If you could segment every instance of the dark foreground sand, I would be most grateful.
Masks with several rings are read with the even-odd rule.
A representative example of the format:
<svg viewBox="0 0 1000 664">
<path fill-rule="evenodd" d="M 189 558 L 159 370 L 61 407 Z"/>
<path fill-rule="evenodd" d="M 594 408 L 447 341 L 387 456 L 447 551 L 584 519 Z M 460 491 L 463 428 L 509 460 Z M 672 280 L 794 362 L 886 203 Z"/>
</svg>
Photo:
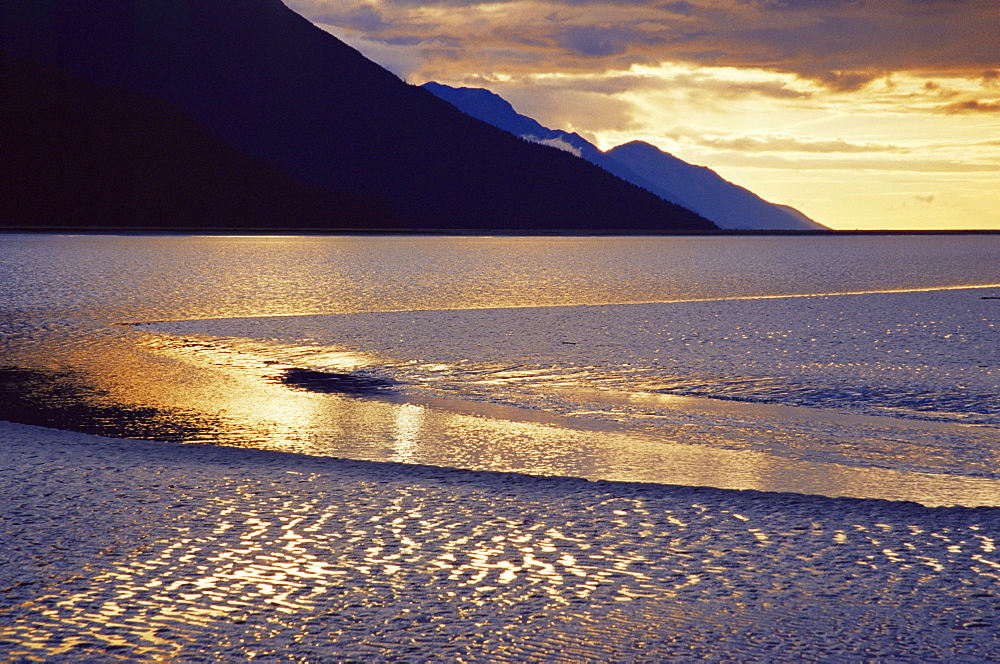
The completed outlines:
<svg viewBox="0 0 1000 664">
<path fill-rule="evenodd" d="M 707 659 L 715 661 L 986 661 L 1000 657 L 1000 508 L 928 508 L 915 504 L 549 478 L 328 459 L 261 451 L 101 438 L 0 422 L 0 659 L 60 661 L 172 660 L 177 661 L 651 661 Z"/>
</svg>

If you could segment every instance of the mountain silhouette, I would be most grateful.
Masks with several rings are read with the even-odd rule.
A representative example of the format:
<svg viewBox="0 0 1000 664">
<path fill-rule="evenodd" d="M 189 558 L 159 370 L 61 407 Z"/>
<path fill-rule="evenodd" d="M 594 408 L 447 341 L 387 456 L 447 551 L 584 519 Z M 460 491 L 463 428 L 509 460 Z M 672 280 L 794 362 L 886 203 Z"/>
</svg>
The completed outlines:
<svg viewBox="0 0 1000 664">
<path fill-rule="evenodd" d="M 517 113 L 511 104 L 501 97 L 486 89 L 462 87 L 456 88 L 431 81 L 420 86 L 452 104 L 466 114 L 528 141 L 558 148 L 571 153 L 627 181 L 656 194 L 661 198 L 677 205 L 688 208 L 684 202 L 656 189 L 656 184 L 647 181 L 617 160 L 609 158 L 604 152 L 578 134 L 546 127 L 530 117 Z"/>
<path fill-rule="evenodd" d="M 4 0 L 0 38 L 5 60 L 13 56 L 40 65 L 59 68 L 66 75 L 163 103 L 242 154 L 315 193 L 316 186 L 357 208 L 343 219 L 321 217 L 312 224 L 316 228 L 359 230 L 393 227 L 403 230 L 533 232 L 665 232 L 715 229 L 711 222 L 556 149 L 523 141 L 464 114 L 427 91 L 407 84 L 275 0 Z M 101 186 L 84 167 L 65 174 L 71 187 Z M 64 147 L 71 158 L 85 164 L 93 147 L 69 140 Z M 183 223 L 164 218 L 167 226 L 246 225 L 230 216 L 224 219 Z M 4 149 L 5 168 L 16 168 L 24 155 Z M 154 139 L 136 151 L 163 152 Z M 88 210 L 83 216 L 99 221 L 101 210 Z M 119 226 L 120 219 L 108 219 L 108 225 Z"/>
<path fill-rule="evenodd" d="M 392 228 L 394 219 L 385 203 L 294 181 L 275 167 L 239 151 L 219 139 L 184 114 L 149 96 L 97 84 L 50 66 L 4 57 L 0 63 L 0 96 L 3 100 L 3 150 L 5 167 L 0 170 L 0 199 L 3 211 L 0 226 L 88 229 L 106 227 L 147 229 L 192 228 L 308 228 L 321 224 L 349 228 Z"/>
<path fill-rule="evenodd" d="M 471 116 L 525 139 L 559 147 L 659 196 L 663 199 L 694 211 L 724 229 L 741 230 L 826 230 L 822 226 L 791 207 L 768 202 L 746 189 L 726 180 L 707 167 L 692 165 L 647 143 L 635 141 L 604 152 L 575 133 L 545 127 L 532 118 L 520 114 L 503 98 L 485 89 L 447 86 L 436 82 L 427 82 L 423 87 Z"/>
<path fill-rule="evenodd" d="M 486 89 L 465 87 L 457 88 L 431 81 L 420 86 L 436 96 L 450 103 L 466 114 L 490 124 L 505 131 L 530 141 L 557 146 L 578 156 L 585 151 L 600 154 L 600 150 L 577 134 L 545 127 L 532 118 L 518 113 L 511 104 L 500 96 Z"/>
<path fill-rule="evenodd" d="M 739 230 L 828 230 L 793 207 L 768 202 L 747 189 L 726 180 L 709 168 L 690 164 L 648 143 L 634 141 L 613 148 L 604 154 L 642 176 L 644 180 L 655 184 L 651 191 L 668 195 L 678 202 L 710 219 L 721 228 Z"/>
</svg>

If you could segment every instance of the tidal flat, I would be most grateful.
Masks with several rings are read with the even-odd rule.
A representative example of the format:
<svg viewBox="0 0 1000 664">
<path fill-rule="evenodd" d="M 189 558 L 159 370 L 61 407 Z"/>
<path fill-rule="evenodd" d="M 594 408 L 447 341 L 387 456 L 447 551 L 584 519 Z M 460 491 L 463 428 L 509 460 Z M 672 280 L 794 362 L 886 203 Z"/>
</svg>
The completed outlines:
<svg viewBox="0 0 1000 664">
<path fill-rule="evenodd" d="M 649 661 L 709 659 L 728 661 L 991 661 L 1000 656 L 1000 508 L 932 508 L 910 503 L 535 476 L 324 458 L 260 450 L 105 438 L 0 422 L 3 603 L 0 613 L 0 655 L 12 661 Z"/>
<path fill-rule="evenodd" d="M 999 658 L 1000 380 L 997 237 L 649 238 L 269 237 L 0 234 L 0 659 L 19 661 L 803 661 L 991 661 Z"/>
</svg>

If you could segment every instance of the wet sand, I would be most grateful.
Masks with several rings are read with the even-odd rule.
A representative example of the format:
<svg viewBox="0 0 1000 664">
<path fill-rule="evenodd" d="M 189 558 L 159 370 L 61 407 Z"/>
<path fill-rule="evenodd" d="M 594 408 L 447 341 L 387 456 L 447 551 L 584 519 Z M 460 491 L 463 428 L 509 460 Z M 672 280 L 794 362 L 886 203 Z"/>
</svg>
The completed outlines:
<svg viewBox="0 0 1000 664">
<path fill-rule="evenodd" d="M 52 661 L 174 660 L 179 661 L 640 661 L 687 660 L 986 661 L 1000 659 L 1000 508 L 932 508 L 910 503 L 464 471 L 416 465 L 341 460 L 258 450 L 112 439 L 0 422 L 0 659 Z"/>
</svg>

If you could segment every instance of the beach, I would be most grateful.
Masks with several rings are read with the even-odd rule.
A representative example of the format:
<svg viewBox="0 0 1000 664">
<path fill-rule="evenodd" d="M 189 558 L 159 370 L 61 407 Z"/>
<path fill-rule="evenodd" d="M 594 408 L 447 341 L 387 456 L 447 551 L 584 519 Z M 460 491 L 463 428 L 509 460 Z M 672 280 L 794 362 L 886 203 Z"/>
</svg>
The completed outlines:
<svg viewBox="0 0 1000 664">
<path fill-rule="evenodd" d="M 105 438 L 1 422 L 3 485 L 1 656 L 13 661 L 236 661 L 636 661 L 691 660 L 986 661 L 1000 656 L 998 601 L 1000 582 L 1000 508 L 933 508 L 907 503 L 469 471 L 393 463 L 372 463 L 248 449 Z"/>
<path fill-rule="evenodd" d="M 11 234 L 0 239 L 0 444 L 0 661 L 914 661 L 982 662 L 1000 659 L 1000 506 L 997 324 L 996 238 L 565 238 L 90 236 Z"/>
</svg>

